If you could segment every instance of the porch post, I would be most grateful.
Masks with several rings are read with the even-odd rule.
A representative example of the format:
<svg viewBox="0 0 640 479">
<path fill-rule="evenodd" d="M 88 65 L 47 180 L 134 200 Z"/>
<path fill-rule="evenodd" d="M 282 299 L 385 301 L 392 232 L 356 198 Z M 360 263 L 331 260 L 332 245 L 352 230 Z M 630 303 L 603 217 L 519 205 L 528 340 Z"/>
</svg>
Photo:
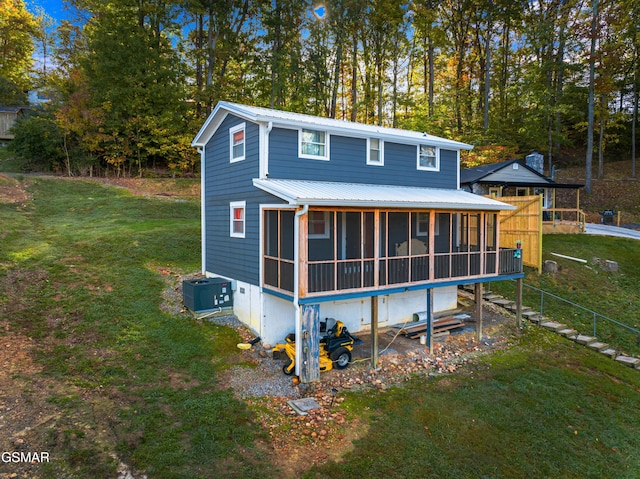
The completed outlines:
<svg viewBox="0 0 640 479">
<path fill-rule="evenodd" d="M 296 355 L 300 370 L 300 379 L 302 383 L 309 383 L 320 379 L 319 350 L 319 338 L 320 334 L 319 330 L 320 308 L 319 304 L 303 304 L 301 310 L 301 337 L 295 340 L 301 342 L 300 355 Z"/>
<path fill-rule="evenodd" d="M 523 282 L 522 278 L 516 278 L 516 317 L 517 325 L 518 329 L 522 329 L 522 302 Z"/>
<path fill-rule="evenodd" d="M 378 296 L 371 296 L 371 362 L 371 366 L 374 370 L 378 370 Z"/>
<path fill-rule="evenodd" d="M 427 345 L 429 349 L 430 354 L 434 353 L 433 348 L 433 289 L 427 289 L 427 306 L 426 310 L 427 322 L 427 330 L 426 328 L 427 336 Z"/>
<path fill-rule="evenodd" d="M 483 291 L 483 287 L 481 282 L 475 284 L 475 295 L 476 309 L 475 313 L 476 317 L 476 339 L 479 344 L 482 338 L 483 320 L 482 301 Z"/>
</svg>

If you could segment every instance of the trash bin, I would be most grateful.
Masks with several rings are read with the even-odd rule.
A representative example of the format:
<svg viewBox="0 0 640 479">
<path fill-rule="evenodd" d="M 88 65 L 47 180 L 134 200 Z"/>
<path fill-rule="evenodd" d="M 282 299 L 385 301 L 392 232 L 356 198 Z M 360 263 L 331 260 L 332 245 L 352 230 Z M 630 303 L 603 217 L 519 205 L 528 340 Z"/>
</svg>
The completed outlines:
<svg viewBox="0 0 640 479">
<path fill-rule="evenodd" d="M 600 213 L 602 217 L 601 222 L 604 224 L 613 224 L 616 213 L 614 210 L 608 209 L 601 212 Z"/>
</svg>

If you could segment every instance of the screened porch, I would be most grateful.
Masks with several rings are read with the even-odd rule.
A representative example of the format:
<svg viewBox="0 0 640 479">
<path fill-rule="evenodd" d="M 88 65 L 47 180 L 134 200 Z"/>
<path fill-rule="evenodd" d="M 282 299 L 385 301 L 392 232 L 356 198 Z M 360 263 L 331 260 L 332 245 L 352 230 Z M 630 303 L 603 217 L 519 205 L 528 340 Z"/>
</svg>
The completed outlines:
<svg viewBox="0 0 640 479">
<path fill-rule="evenodd" d="M 498 216 L 496 211 L 453 211 L 386 209 L 314 208 L 299 217 L 300 296 L 307 296 L 422 284 L 488 277 L 521 272 L 521 261 L 515 249 L 500 249 L 498 242 Z M 295 209 L 264 209 L 263 214 L 263 283 L 266 287 L 286 293 L 294 292 Z"/>
</svg>

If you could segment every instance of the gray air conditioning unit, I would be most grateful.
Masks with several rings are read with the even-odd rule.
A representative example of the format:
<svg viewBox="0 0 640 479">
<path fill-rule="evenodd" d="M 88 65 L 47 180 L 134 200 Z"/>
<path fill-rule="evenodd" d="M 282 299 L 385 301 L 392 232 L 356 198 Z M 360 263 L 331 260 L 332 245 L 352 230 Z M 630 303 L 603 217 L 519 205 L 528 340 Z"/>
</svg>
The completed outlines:
<svg viewBox="0 0 640 479">
<path fill-rule="evenodd" d="M 233 307 L 233 299 L 232 294 L 231 281 L 221 278 L 201 278 L 203 279 L 187 280 L 183 281 L 183 303 L 189 309 L 195 312 L 209 311 L 217 309 L 228 308 Z"/>
</svg>

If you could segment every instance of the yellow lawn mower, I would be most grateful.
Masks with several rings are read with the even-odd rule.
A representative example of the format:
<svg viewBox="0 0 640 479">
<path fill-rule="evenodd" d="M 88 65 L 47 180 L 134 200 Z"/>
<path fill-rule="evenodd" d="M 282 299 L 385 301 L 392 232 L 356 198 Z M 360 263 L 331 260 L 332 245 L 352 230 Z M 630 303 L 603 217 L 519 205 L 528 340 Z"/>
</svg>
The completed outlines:
<svg viewBox="0 0 640 479">
<path fill-rule="evenodd" d="M 330 371 L 334 366 L 338 369 L 344 369 L 351 363 L 353 346 L 362 342 L 362 341 L 352 335 L 341 321 L 337 321 L 328 317 L 325 321 L 321 321 L 320 326 L 320 332 L 326 332 L 326 334 L 320 338 L 319 344 L 320 348 L 319 360 L 320 372 Z M 280 359 L 283 353 L 288 360 L 281 370 L 287 375 L 291 375 L 295 372 L 296 352 L 295 334 L 291 333 L 285 339 L 286 342 L 277 344 L 273 347 L 272 351 L 274 359 Z M 334 320 L 335 324 L 327 331 L 326 329 L 327 323 Z"/>
</svg>

